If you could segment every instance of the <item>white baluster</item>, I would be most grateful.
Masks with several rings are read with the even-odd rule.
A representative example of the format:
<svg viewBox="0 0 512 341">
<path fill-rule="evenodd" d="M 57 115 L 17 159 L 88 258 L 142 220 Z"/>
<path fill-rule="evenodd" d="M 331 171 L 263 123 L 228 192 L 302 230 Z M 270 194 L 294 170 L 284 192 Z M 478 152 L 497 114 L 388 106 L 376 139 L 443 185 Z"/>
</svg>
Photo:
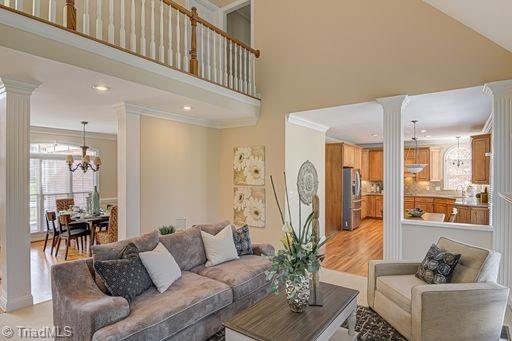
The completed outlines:
<svg viewBox="0 0 512 341">
<path fill-rule="evenodd" d="M 84 0 L 84 4 L 83 23 L 83 33 L 88 35 L 90 32 L 90 24 L 89 5 L 89 0 Z"/>
<path fill-rule="evenodd" d="M 96 8 L 97 12 L 96 25 L 96 38 L 98 39 L 102 39 L 103 24 L 102 19 L 102 2 L 101 0 L 97 0 L 97 4 Z"/>
<path fill-rule="evenodd" d="M 108 42 L 112 44 L 116 43 L 115 42 L 114 22 L 114 0 L 109 0 L 109 14 L 108 33 Z"/>
<path fill-rule="evenodd" d="M 244 72 L 244 93 L 248 93 L 248 81 L 247 56 L 247 49 L 244 48 L 243 51 Z"/>
<path fill-rule="evenodd" d="M 160 26 L 159 35 L 159 59 L 161 63 L 165 63 L 165 59 L 164 38 L 164 14 L 163 16 L 164 10 L 164 5 L 163 1 L 160 1 L 160 17 L 159 28 Z"/>
<path fill-rule="evenodd" d="M 256 96 L 256 86 L 255 79 L 256 75 L 255 70 L 256 72 L 256 65 L 255 67 L 256 61 L 256 57 L 255 55 L 251 53 L 252 67 L 252 77 L 251 82 L 252 80 L 252 95 L 255 96 Z"/>
<path fill-rule="evenodd" d="M 206 60 L 207 72 L 207 79 L 210 80 L 211 80 L 211 67 L 210 62 L 211 64 L 210 53 L 210 31 L 211 31 L 208 27 L 207 29 L 207 56 Z"/>
<path fill-rule="evenodd" d="M 154 14 L 155 8 L 155 0 L 151 0 L 150 7 L 151 13 L 150 20 L 150 57 L 155 60 L 156 54 L 155 31 L 155 18 Z"/>
<path fill-rule="evenodd" d="M 243 91 L 243 74 L 242 53 L 242 49 L 240 45 L 238 45 L 238 56 L 239 70 L 238 68 L 239 76 L 239 82 L 238 89 L 239 91 Z"/>
<path fill-rule="evenodd" d="M 10 2 L 15 0 L 3 0 L 3 5 L 7 7 L 11 7 L 12 6 L 12 2 Z"/>
<path fill-rule="evenodd" d="M 120 14 L 120 26 L 119 37 L 120 45 L 122 48 L 126 48 L 126 39 L 125 20 L 125 0 L 120 0 L 120 7 L 121 5 Z"/>
<path fill-rule="evenodd" d="M 16 0 L 15 3 L 15 9 L 20 11 L 24 11 L 23 10 L 24 1 L 22 0 Z"/>
<path fill-rule="evenodd" d="M 224 73 L 223 68 L 224 65 L 223 58 L 224 53 L 222 52 L 224 51 L 223 44 L 224 40 L 222 39 L 225 38 L 221 35 L 218 35 L 219 43 L 219 79 L 218 83 L 221 84 L 223 84 L 223 77 Z"/>
<path fill-rule="evenodd" d="M 229 57 L 230 61 L 229 76 L 229 86 L 230 88 L 234 88 L 234 78 L 233 59 L 234 59 L 233 54 L 233 43 L 230 39 L 229 42 Z"/>
<path fill-rule="evenodd" d="M 201 59 L 201 74 L 202 78 L 205 78 L 206 76 L 205 63 L 205 50 L 204 46 L 205 32 L 205 26 L 201 24 L 201 33 L 200 37 L 201 41 L 200 40 Z"/>
<path fill-rule="evenodd" d="M 234 45 L 234 62 L 235 66 L 234 71 L 234 89 L 237 90 L 239 89 L 239 71 L 238 64 L 239 66 L 238 57 L 238 45 Z"/>
<path fill-rule="evenodd" d="M 186 15 L 184 15 L 184 64 L 184 71 L 189 71 L 189 58 L 190 60 L 188 44 L 189 40 L 188 33 L 188 29 L 189 17 Z"/>
<path fill-rule="evenodd" d="M 131 0 L 131 9 L 130 34 L 130 49 L 133 53 L 137 52 L 136 40 L 136 28 L 135 23 L 136 19 L 135 8 L 135 0 Z"/>
<path fill-rule="evenodd" d="M 54 23 L 56 22 L 56 0 L 49 0 L 49 5 L 48 20 Z"/>
<path fill-rule="evenodd" d="M 169 6 L 168 13 L 169 20 L 168 25 L 168 37 L 169 41 L 168 54 L 168 61 L 169 65 L 174 66 L 174 54 L 173 45 L 172 18 L 172 6 Z"/>
<path fill-rule="evenodd" d="M 212 44 L 213 42 L 213 81 L 216 82 L 217 82 L 217 67 L 216 46 L 216 37 L 217 33 L 214 31 L 212 31 L 213 39 Z"/>
<path fill-rule="evenodd" d="M 252 93 L 252 76 L 253 78 L 252 69 L 252 52 L 248 52 L 248 94 L 251 95 Z"/>
<path fill-rule="evenodd" d="M 33 16 L 38 17 L 40 16 L 40 0 L 33 0 L 32 13 Z"/>
<path fill-rule="evenodd" d="M 176 64 L 178 69 L 181 69 L 181 56 L 180 31 L 180 23 L 179 25 L 180 19 L 180 13 L 177 9 L 176 14 L 176 41 L 177 49 L 177 64 Z"/>
<path fill-rule="evenodd" d="M 228 86 L 229 82 L 228 75 L 228 42 L 227 38 L 223 37 L 223 44 L 224 62 L 224 85 L 227 86 Z"/>
<path fill-rule="evenodd" d="M 146 54 L 146 47 L 145 28 L 145 0 L 142 0 L 141 15 L 141 28 L 140 47 L 140 53 L 145 56 Z"/>
</svg>

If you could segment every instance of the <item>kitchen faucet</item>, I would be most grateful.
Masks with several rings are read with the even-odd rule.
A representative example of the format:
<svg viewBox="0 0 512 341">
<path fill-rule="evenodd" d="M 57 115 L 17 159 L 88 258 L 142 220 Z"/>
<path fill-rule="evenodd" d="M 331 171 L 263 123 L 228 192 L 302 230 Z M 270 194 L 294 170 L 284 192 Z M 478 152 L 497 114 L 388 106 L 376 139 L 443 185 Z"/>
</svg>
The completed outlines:
<svg viewBox="0 0 512 341">
<path fill-rule="evenodd" d="M 461 195 L 463 198 L 466 197 L 465 189 L 463 185 L 458 185 L 456 188 L 456 190 L 459 190 L 459 187 L 461 191 Z"/>
</svg>

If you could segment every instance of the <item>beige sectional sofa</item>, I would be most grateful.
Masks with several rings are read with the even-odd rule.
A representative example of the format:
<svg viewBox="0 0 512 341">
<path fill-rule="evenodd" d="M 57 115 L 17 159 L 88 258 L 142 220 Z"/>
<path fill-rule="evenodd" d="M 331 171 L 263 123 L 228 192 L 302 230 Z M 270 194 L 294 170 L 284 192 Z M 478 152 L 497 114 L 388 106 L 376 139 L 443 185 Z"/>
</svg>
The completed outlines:
<svg viewBox="0 0 512 341">
<path fill-rule="evenodd" d="M 206 257 L 199 229 L 215 234 L 230 222 L 224 222 L 216 225 L 195 226 L 169 235 L 161 236 L 156 232 L 139 237 L 110 244 L 93 246 L 93 257 L 98 260 L 115 259 L 120 252 L 131 241 L 142 251 L 152 250 L 160 241 L 169 250 L 182 270 L 182 276 L 168 290 L 161 294 L 153 287 L 137 297 L 130 306 L 124 298 L 106 295 L 101 279 L 95 276 L 92 259 L 81 260 L 55 265 L 52 269 L 52 281 L 54 324 L 59 327 L 72 326 L 74 340 L 205 340 L 220 330 L 223 322 L 241 310 L 252 305 L 270 293 L 270 286 L 265 277 L 265 271 L 270 268 L 270 262 L 266 256 L 275 253 L 271 245 L 253 245 L 254 255 L 242 256 L 238 259 L 211 267 L 205 267 Z"/>
</svg>

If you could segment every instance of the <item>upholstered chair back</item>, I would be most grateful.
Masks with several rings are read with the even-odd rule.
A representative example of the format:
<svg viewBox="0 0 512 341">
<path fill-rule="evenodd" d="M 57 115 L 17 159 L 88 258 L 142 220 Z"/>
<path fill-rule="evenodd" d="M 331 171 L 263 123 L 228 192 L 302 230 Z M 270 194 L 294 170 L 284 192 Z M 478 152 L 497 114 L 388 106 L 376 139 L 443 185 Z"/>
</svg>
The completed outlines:
<svg viewBox="0 0 512 341">
<path fill-rule="evenodd" d="M 68 209 L 75 204 L 73 198 L 65 198 L 63 199 L 56 199 L 56 208 L 57 212 L 69 210 Z"/>
<path fill-rule="evenodd" d="M 454 270 L 451 280 L 452 283 L 464 283 L 487 282 L 487 281 L 496 282 L 498 274 L 501 254 L 495 251 L 471 245 L 456 241 L 443 237 L 438 240 L 437 246 L 448 252 L 462 254 L 459 262 Z"/>
</svg>

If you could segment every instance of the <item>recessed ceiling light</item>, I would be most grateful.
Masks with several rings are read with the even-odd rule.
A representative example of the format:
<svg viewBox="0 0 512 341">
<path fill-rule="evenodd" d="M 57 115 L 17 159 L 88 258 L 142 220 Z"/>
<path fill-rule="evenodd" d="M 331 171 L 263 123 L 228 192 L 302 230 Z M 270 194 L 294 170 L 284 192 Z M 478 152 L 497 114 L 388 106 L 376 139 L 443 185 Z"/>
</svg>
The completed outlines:
<svg viewBox="0 0 512 341">
<path fill-rule="evenodd" d="M 98 91 L 103 92 L 110 90 L 110 87 L 109 87 L 105 85 L 93 85 L 93 89 L 94 89 Z"/>
<path fill-rule="evenodd" d="M 378 135 L 379 134 L 372 133 L 371 136 L 373 137 L 377 137 Z"/>
<path fill-rule="evenodd" d="M 428 131 L 424 129 L 419 132 L 423 133 L 426 133 Z"/>
<path fill-rule="evenodd" d="M 192 107 L 187 105 L 184 105 L 183 108 L 184 111 L 191 111 L 192 109 Z"/>
<path fill-rule="evenodd" d="M 428 138 L 432 137 L 430 136 L 432 135 L 426 135 L 423 137 Z"/>
</svg>

